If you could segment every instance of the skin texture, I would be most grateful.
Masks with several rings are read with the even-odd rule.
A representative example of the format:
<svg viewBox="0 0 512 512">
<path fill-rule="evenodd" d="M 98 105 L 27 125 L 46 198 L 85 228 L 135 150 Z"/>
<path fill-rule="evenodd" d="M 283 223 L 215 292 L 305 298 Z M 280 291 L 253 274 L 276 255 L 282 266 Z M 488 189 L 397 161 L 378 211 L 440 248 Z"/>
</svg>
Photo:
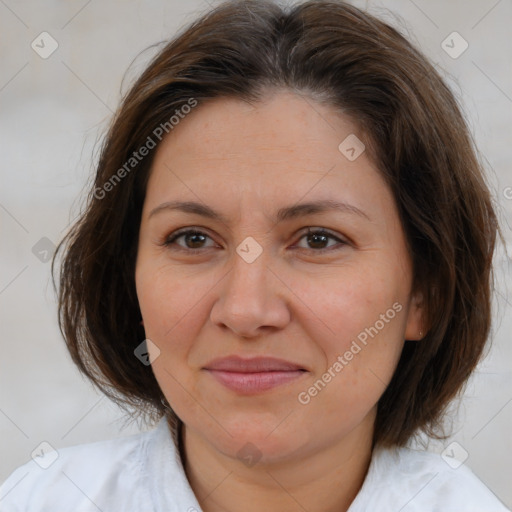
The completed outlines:
<svg viewBox="0 0 512 512">
<path fill-rule="evenodd" d="M 269 92 L 263 101 L 253 105 L 234 99 L 218 98 L 198 106 L 164 139 L 154 159 L 142 215 L 136 270 L 136 284 L 146 335 L 160 351 L 151 367 L 171 407 L 183 421 L 187 476 L 205 512 L 243 510 L 296 511 L 345 511 L 362 485 L 371 456 L 371 442 L 377 402 L 393 374 L 405 340 L 419 340 L 421 327 L 421 300 L 412 294 L 412 266 L 392 194 L 366 152 L 350 162 L 337 147 L 350 133 L 365 139 L 350 119 L 315 101 L 285 90 Z M 292 382 L 255 395 L 242 395 L 223 386 L 203 368 L 213 359 L 234 354 L 245 357 L 272 356 L 300 364 L 306 371 Z M 346 202 L 364 213 L 333 210 L 275 222 L 276 210 L 295 204 L 327 199 Z M 395 304 L 395 313 L 361 349 L 337 372 L 332 367 L 365 329 L 374 325 Z M 164 208 L 150 215 L 160 204 L 175 200 L 200 202 L 223 214 L 224 221 Z M 250 264 L 235 250 L 249 236 L 262 248 L 262 253 Z M 335 376 L 305 405 L 298 400 L 330 367 Z M 165 246 L 173 232 L 186 227 L 200 230 L 206 238 L 183 237 Z M 326 228 L 334 238 L 307 239 L 307 228 Z M 250 465 L 237 453 L 241 450 L 260 460 Z"/>
</svg>

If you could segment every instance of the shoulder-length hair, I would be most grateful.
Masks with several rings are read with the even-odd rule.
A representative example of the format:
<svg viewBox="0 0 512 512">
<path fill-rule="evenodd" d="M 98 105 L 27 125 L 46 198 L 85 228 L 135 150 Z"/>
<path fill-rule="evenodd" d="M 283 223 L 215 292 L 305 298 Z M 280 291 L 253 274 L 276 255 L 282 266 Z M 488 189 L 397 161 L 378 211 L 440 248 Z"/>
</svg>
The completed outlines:
<svg viewBox="0 0 512 512">
<path fill-rule="evenodd" d="M 104 140 L 94 182 L 83 213 L 61 243 L 58 252 L 64 252 L 59 277 L 59 323 L 74 362 L 105 394 L 133 413 L 139 413 L 151 422 L 165 415 L 177 425 L 181 424 L 167 404 L 151 369 L 134 356 L 134 350 L 145 338 L 135 286 L 135 265 L 139 227 L 146 185 L 156 150 L 139 151 L 162 140 L 155 134 L 172 133 L 173 117 L 187 111 L 184 106 L 218 97 L 232 97 L 255 103 L 270 90 L 285 88 L 333 107 L 351 117 L 369 142 L 369 153 L 393 192 L 413 263 L 414 291 L 419 290 L 423 296 L 428 332 L 421 341 L 407 341 L 392 380 L 379 401 L 373 441 L 384 445 L 404 445 L 418 430 L 439 436 L 441 420 L 449 402 L 459 393 L 482 354 L 489 333 L 491 314 L 491 263 L 498 227 L 490 196 L 470 133 L 454 95 L 427 59 L 394 28 L 355 7 L 336 1 L 312 0 L 286 9 L 270 1 L 228 1 L 204 14 L 161 49 L 123 99 Z"/>
</svg>

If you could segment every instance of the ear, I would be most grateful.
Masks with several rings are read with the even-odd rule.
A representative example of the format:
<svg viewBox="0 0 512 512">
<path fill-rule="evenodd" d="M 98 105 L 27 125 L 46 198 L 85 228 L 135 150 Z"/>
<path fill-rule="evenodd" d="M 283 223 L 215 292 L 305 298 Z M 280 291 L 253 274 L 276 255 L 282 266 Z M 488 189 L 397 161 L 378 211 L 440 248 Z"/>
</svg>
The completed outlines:
<svg viewBox="0 0 512 512">
<path fill-rule="evenodd" d="M 407 319 L 405 333 L 405 340 L 420 340 L 424 338 L 426 334 L 425 311 L 424 302 L 422 293 L 418 291 L 411 296 L 407 315 Z"/>
</svg>

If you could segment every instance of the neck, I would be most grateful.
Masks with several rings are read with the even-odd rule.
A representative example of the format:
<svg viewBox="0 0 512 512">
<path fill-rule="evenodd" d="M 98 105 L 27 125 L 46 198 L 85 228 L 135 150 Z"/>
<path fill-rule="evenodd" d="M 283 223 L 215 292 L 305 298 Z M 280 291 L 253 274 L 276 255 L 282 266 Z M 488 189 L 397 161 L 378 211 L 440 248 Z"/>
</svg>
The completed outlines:
<svg viewBox="0 0 512 512">
<path fill-rule="evenodd" d="M 258 512 L 263 509 L 272 512 L 342 512 L 347 510 L 362 486 L 371 460 L 373 424 L 372 416 L 341 440 L 313 450 L 300 449 L 295 456 L 284 459 L 274 459 L 248 467 L 238 459 L 220 452 L 201 436 L 183 426 L 183 443 L 186 456 L 184 465 L 189 482 L 204 512 L 235 512 L 243 508 L 244 512 Z"/>
</svg>

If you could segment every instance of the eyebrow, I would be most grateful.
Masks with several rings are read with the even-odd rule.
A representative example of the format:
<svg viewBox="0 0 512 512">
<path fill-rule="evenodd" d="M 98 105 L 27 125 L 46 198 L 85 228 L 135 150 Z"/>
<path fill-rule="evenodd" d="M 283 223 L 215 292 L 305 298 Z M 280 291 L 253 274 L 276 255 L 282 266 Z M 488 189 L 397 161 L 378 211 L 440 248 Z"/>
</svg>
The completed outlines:
<svg viewBox="0 0 512 512">
<path fill-rule="evenodd" d="M 319 200 L 316 201 L 298 204 L 279 209 L 275 217 L 276 222 L 280 222 L 293 219 L 304 216 L 331 211 L 339 211 L 345 213 L 354 214 L 370 220 L 367 214 L 355 206 L 347 203 L 331 200 Z M 169 201 L 161 204 L 153 209 L 148 216 L 149 219 L 154 215 L 163 211 L 180 211 L 198 215 L 228 224 L 228 221 L 225 216 L 206 205 L 201 203 L 190 201 Z"/>
</svg>

